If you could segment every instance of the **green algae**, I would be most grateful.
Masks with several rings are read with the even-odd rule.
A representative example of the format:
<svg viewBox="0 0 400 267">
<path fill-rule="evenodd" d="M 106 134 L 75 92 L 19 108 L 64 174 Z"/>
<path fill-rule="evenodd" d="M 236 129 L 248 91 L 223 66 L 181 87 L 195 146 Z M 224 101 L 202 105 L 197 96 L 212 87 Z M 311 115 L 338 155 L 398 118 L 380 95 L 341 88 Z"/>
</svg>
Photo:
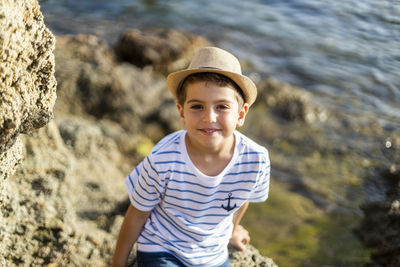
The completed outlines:
<svg viewBox="0 0 400 267">
<path fill-rule="evenodd" d="M 369 262 L 369 254 L 361 244 L 353 233 L 353 229 L 360 220 L 359 216 L 352 214 L 345 215 L 333 212 L 329 213 L 324 212 L 308 199 L 286 189 L 284 184 L 273 182 L 271 186 L 271 193 L 268 201 L 263 203 L 251 204 L 242 222 L 245 227 L 249 230 L 252 244 L 264 255 L 273 258 L 276 263 L 281 266 L 362 266 Z"/>
</svg>

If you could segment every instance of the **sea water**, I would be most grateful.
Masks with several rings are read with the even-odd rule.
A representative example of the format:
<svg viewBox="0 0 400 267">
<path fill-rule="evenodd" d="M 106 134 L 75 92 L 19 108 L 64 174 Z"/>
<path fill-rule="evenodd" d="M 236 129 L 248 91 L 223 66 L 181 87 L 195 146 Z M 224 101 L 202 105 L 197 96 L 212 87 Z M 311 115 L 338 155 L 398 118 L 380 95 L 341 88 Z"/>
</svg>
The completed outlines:
<svg viewBox="0 0 400 267">
<path fill-rule="evenodd" d="M 371 0 L 363 1 L 345 0 L 339 1 L 317 0 L 249 0 L 245 1 L 225 0 L 214 1 L 210 0 L 185 1 L 169 0 L 144 0 L 140 1 L 124 0 L 45 0 L 40 2 L 45 21 L 55 33 L 94 33 L 111 42 L 115 42 L 120 34 L 126 29 L 132 27 L 143 29 L 151 27 L 167 27 L 185 30 L 204 35 L 217 45 L 231 51 L 241 59 L 250 62 L 252 68 L 245 71 L 258 73 L 259 77 L 272 76 L 279 80 L 300 86 L 311 92 L 324 104 L 344 110 L 357 116 L 372 116 L 378 118 L 383 123 L 389 123 L 400 126 L 400 2 L 388 0 Z"/>
</svg>

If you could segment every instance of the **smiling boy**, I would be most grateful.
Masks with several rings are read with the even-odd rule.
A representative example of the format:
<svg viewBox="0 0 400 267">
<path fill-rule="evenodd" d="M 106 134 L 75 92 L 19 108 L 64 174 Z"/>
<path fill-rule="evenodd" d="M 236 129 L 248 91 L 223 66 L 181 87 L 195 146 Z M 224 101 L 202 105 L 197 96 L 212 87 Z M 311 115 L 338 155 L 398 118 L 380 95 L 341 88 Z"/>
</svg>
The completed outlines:
<svg viewBox="0 0 400 267">
<path fill-rule="evenodd" d="M 206 47 L 198 50 L 187 69 L 170 74 L 167 79 L 168 88 L 177 100 L 177 106 L 181 120 L 186 129 L 171 134 L 162 139 L 125 180 L 131 202 L 120 231 L 113 260 L 113 266 L 125 266 L 130 251 L 134 243 L 138 243 L 137 261 L 139 266 L 229 266 L 227 246 L 229 242 L 242 251 L 250 239 L 247 232 L 239 223 L 247 208 L 249 202 L 265 201 L 268 197 L 270 164 L 267 150 L 237 131 L 236 128 L 242 126 L 249 108 L 256 98 L 257 90 L 253 82 L 241 73 L 239 61 L 231 54 L 221 49 L 213 47 Z"/>
</svg>

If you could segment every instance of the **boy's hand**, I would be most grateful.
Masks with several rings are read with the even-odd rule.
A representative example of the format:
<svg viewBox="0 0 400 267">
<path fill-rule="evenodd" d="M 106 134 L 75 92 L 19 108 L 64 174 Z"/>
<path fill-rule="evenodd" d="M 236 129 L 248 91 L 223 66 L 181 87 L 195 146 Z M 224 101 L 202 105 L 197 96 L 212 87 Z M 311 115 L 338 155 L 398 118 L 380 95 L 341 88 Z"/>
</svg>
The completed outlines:
<svg viewBox="0 0 400 267">
<path fill-rule="evenodd" d="M 230 244 L 239 250 L 242 251 L 246 250 L 246 245 L 250 243 L 250 237 L 248 232 L 243 226 L 239 225 L 237 225 L 234 229 L 232 233 L 232 236 L 230 240 Z"/>
</svg>

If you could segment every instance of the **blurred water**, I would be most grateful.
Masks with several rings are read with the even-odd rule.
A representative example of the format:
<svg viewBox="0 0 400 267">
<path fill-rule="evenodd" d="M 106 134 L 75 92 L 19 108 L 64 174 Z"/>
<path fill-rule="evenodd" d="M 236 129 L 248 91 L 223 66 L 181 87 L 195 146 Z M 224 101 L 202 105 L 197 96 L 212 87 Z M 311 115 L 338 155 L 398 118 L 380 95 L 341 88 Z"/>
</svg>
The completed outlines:
<svg viewBox="0 0 400 267">
<path fill-rule="evenodd" d="M 39 2 L 47 24 L 56 33 L 95 33 L 113 43 L 126 28 L 133 27 L 142 29 L 150 27 L 168 27 L 186 30 L 204 35 L 219 46 L 231 51 L 241 59 L 250 63 L 246 71 L 259 73 L 261 77 L 269 75 L 283 81 L 298 85 L 313 93 L 321 101 L 332 108 L 345 110 L 356 117 L 371 116 L 378 118 L 383 124 L 388 123 L 400 126 L 400 2 L 389 0 L 343 0 L 339 1 L 317 0 L 249 0 L 245 1 L 225 0 L 214 1 L 208 0 L 187 1 L 167 0 L 160 1 L 154 0 L 133 1 L 129 0 L 45 0 Z"/>
</svg>

